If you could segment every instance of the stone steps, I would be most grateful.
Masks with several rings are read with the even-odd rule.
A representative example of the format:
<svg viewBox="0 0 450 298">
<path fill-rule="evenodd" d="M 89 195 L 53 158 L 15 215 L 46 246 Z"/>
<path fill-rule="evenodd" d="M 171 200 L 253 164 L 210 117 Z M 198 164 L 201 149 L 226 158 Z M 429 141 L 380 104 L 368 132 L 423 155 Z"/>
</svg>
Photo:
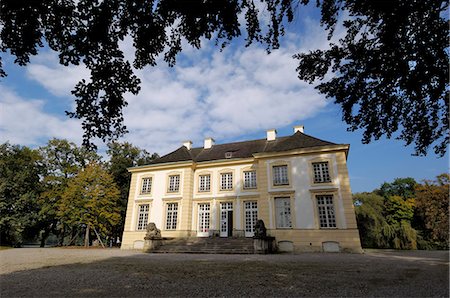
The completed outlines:
<svg viewBox="0 0 450 298">
<path fill-rule="evenodd" d="M 249 238 L 178 238 L 163 240 L 163 245 L 151 252 L 157 253 L 193 253 L 216 254 L 254 254 L 253 243 L 253 239 Z"/>
</svg>

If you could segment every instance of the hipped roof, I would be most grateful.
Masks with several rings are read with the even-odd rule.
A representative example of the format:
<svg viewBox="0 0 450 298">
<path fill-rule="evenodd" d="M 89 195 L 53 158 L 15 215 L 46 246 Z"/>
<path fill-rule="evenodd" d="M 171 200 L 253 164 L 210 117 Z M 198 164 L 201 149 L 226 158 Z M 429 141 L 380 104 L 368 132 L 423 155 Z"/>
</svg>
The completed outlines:
<svg viewBox="0 0 450 298">
<path fill-rule="evenodd" d="M 320 147 L 324 146 L 337 145 L 337 144 L 319 139 L 305 134 L 299 131 L 290 136 L 276 138 L 276 140 L 270 141 L 266 139 L 253 140 L 240 142 L 221 144 L 216 144 L 208 149 L 204 149 L 203 147 L 187 149 L 184 145 L 174 151 L 159 158 L 154 160 L 151 164 L 159 164 L 186 161 L 201 162 L 226 159 L 226 153 L 231 153 L 231 158 L 249 158 L 258 153 L 274 153 L 288 151 L 298 149 Z"/>
</svg>

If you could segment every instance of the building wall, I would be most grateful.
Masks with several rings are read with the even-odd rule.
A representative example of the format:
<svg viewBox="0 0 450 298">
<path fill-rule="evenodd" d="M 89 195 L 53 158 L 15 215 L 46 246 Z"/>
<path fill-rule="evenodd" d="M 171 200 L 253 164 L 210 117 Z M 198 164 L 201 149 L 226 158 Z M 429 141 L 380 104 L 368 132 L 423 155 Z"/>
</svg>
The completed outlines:
<svg viewBox="0 0 450 298">
<path fill-rule="evenodd" d="M 243 161 L 215 162 L 138 172 L 133 172 L 127 209 L 126 221 L 122 244 L 122 249 L 139 248 L 145 235 L 145 231 L 136 231 L 138 207 L 142 203 L 150 203 L 149 222 L 153 222 L 161 229 L 163 237 L 188 237 L 197 235 L 198 219 L 198 204 L 210 203 L 211 208 L 210 229 L 212 234 L 219 233 L 220 202 L 233 202 L 233 236 L 244 237 L 244 201 L 254 201 L 258 202 L 258 218 L 263 219 L 270 235 L 276 237 L 277 245 L 282 249 L 287 248 L 295 252 L 306 251 L 321 251 L 323 242 L 337 242 L 342 250 L 358 252 L 361 248 L 352 201 L 345 152 L 338 151 L 319 154 L 301 154 L 286 156 L 256 158 Z M 320 229 L 316 200 L 318 194 L 333 194 L 337 229 Z M 275 197 L 290 197 L 292 228 L 276 229 Z M 328 161 L 332 182 L 323 184 L 313 184 L 313 171 L 311 163 L 317 161 Z M 272 165 L 288 164 L 290 185 L 278 187 L 272 184 Z M 175 231 L 165 230 L 166 202 L 178 202 L 178 225 Z M 257 173 L 257 190 L 243 190 L 243 170 L 255 169 Z M 172 172 L 181 174 L 180 192 L 176 194 L 167 193 L 167 178 Z M 220 173 L 225 171 L 233 171 L 233 189 L 229 191 L 219 191 Z M 198 192 L 199 175 L 206 173 L 211 174 L 211 192 L 204 193 Z M 149 175 L 153 176 L 152 193 L 148 195 L 139 195 L 142 178 Z"/>
</svg>

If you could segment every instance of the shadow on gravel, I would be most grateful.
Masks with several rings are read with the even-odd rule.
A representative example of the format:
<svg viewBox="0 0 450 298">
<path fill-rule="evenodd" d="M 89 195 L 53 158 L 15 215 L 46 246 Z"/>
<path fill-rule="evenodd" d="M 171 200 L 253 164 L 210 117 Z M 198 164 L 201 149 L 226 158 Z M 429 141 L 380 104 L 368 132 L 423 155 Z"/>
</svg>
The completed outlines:
<svg viewBox="0 0 450 298">
<path fill-rule="evenodd" d="M 32 296 L 78 296 L 140 297 L 159 296 L 295 296 L 347 296 L 391 296 L 404 297 L 408 296 L 447 297 L 449 292 L 448 251 L 429 257 L 417 255 L 387 252 L 377 253 L 371 252 L 363 255 L 339 254 L 319 254 L 251 256 L 237 255 L 206 255 L 140 254 L 129 256 L 115 257 L 90 263 L 78 263 L 16 272 L 0 275 L 0 292 L 3 297 Z"/>
</svg>

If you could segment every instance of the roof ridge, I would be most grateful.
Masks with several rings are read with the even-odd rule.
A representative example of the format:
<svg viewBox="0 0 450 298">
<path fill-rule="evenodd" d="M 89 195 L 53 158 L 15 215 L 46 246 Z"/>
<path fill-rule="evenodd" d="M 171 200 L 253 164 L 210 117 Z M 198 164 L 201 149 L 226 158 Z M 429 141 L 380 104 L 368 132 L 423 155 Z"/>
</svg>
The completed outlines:
<svg viewBox="0 0 450 298">
<path fill-rule="evenodd" d="M 337 144 L 332 142 L 321 139 L 318 138 L 304 133 L 299 131 L 298 130 L 295 134 L 294 132 L 294 136 L 297 132 L 298 133 L 302 134 L 306 136 L 314 139 L 317 140 L 328 143 L 335 145 L 337 145 Z"/>
<path fill-rule="evenodd" d="M 228 143 L 214 144 L 213 147 L 216 146 L 226 145 L 237 144 L 245 143 L 250 142 L 263 141 L 267 141 L 266 137 L 261 139 L 249 140 L 244 141 L 232 142 Z M 294 135 L 289 135 L 287 136 L 283 136 L 276 139 L 276 140 L 289 138 L 290 137 Z M 203 149 L 203 147 L 195 147 L 190 150 L 195 149 Z"/>
</svg>

